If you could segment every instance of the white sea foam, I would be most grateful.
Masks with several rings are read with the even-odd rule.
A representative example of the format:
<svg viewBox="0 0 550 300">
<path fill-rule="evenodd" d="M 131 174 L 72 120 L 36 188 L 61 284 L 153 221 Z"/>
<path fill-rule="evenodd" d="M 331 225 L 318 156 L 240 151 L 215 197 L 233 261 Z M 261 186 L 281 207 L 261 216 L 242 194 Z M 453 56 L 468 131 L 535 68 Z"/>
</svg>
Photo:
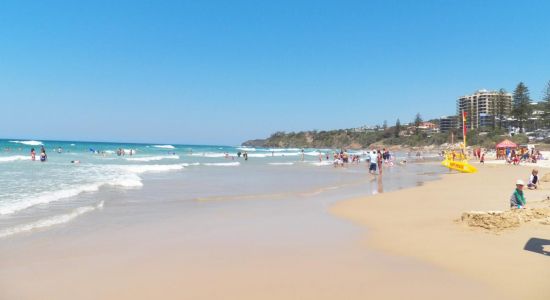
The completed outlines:
<svg viewBox="0 0 550 300">
<path fill-rule="evenodd" d="M 298 156 L 301 154 L 298 152 L 283 152 L 279 153 L 275 153 L 274 156 L 284 157 L 287 156 Z"/>
<path fill-rule="evenodd" d="M 16 156 L 12 156 L 0 157 L 0 162 L 8 162 L 20 160 L 30 160 L 30 156 L 14 155 Z"/>
<path fill-rule="evenodd" d="M 322 166 L 333 165 L 333 161 L 323 161 L 319 162 L 311 162 L 310 164 L 314 165 L 315 166 Z"/>
<path fill-rule="evenodd" d="M 238 147 L 237 149 L 241 150 L 242 151 L 250 151 L 252 152 L 257 150 L 256 148 L 248 147 Z"/>
<path fill-rule="evenodd" d="M 278 148 L 273 148 L 269 149 L 266 149 L 261 151 L 276 152 L 280 152 L 287 151 L 286 149 Z"/>
<path fill-rule="evenodd" d="M 275 155 L 263 153 L 251 153 L 247 155 L 250 157 L 263 158 L 268 157 L 275 156 Z"/>
<path fill-rule="evenodd" d="M 138 157 L 133 157 L 125 158 L 126 160 L 131 161 L 139 161 L 143 162 L 156 161 L 166 159 L 177 159 L 181 158 L 177 155 L 166 155 L 162 156 L 156 156 Z"/>
<path fill-rule="evenodd" d="M 13 203 L 3 203 L 0 207 L 0 215 L 12 214 L 19 211 L 38 205 L 45 204 L 77 196 L 86 192 L 94 192 L 98 191 L 100 187 L 108 185 L 126 188 L 138 188 L 143 186 L 142 179 L 137 175 L 149 172 L 163 172 L 175 170 L 180 170 L 184 168 L 184 164 L 174 164 L 170 165 L 104 165 L 100 167 L 99 172 L 107 174 L 103 179 L 97 182 L 77 185 L 69 188 L 45 192 L 23 199 Z"/>
<path fill-rule="evenodd" d="M 94 206 L 87 206 L 76 208 L 72 212 L 65 214 L 58 215 L 46 218 L 33 222 L 5 229 L 0 232 L 0 238 L 8 237 L 9 236 L 20 233 L 33 231 L 34 230 L 41 229 L 69 222 L 79 216 L 97 209 L 102 209 L 105 201 L 101 201 L 98 205 Z"/>
<path fill-rule="evenodd" d="M 303 154 L 310 156 L 314 156 L 318 157 L 320 153 L 321 155 L 322 153 L 323 152 L 315 151 L 309 151 L 311 152 L 306 152 Z"/>
<path fill-rule="evenodd" d="M 267 163 L 270 165 L 292 165 L 295 163 L 291 162 L 275 162 L 271 163 Z"/>
<path fill-rule="evenodd" d="M 12 214 L 19 211 L 41 204 L 45 204 L 76 196 L 85 192 L 94 192 L 104 185 L 108 185 L 126 187 L 142 187 L 141 179 L 136 175 L 129 174 L 129 175 L 118 178 L 114 180 L 78 185 L 71 188 L 58 190 L 54 191 L 44 192 L 35 196 L 20 200 L 20 201 L 6 205 L 0 207 L 0 215 Z"/>
<path fill-rule="evenodd" d="M 187 164 L 171 164 L 167 165 L 124 165 L 114 166 L 126 171 L 136 174 L 141 174 L 147 172 L 163 172 L 167 171 L 180 170 L 184 168 L 184 166 L 189 165 Z"/>
<path fill-rule="evenodd" d="M 198 153 L 192 153 L 191 156 L 202 157 L 214 158 L 225 157 L 225 155 L 224 153 L 208 152 L 200 152 Z"/>
<path fill-rule="evenodd" d="M 229 162 L 227 163 L 203 163 L 203 165 L 208 166 L 222 166 L 229 167 L 238 166 L 241 164 L 238 162 Z"/>
<path fill-rule="evenodd" d="M 292 152 L 301 151 L 301 149 L 295 148 L 271 148 L 267 149 L 262 149 L 261 151 L 278 152 Z"/>
<path fill-rule="evenodd" d="M 31 140 L 28 140 L 24 141 L 9 141 L 12 143 L 17 143 L 26 145 L 35 146 L 43 145 L 43 143 L 39 141 Z"/>
<path fill-rule="evenodd" d="M 169 149 L 175 149 L 176 147 L 172 145 L 154 145 L 152 146 L 156 148 Z"/>
</svg>

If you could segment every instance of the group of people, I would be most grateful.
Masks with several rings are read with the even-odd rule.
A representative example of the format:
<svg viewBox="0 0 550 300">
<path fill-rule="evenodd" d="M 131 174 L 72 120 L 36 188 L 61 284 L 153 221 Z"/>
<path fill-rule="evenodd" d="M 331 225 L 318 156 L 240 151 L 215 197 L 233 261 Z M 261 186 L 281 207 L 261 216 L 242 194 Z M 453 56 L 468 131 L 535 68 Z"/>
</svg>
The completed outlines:
<svg viewBox="0 0 550 300">
<path fill-rule="evenodd" d="M 391 155 L 389 151 L 384 148 L 381 152 L 381 150 L 372 150 L 367 156 L 367 163 L 369 163 L 369 173 L 376 175 L 378 169 L 378 174 L 382 175 L 382 166 L 385 162 L 386 165 L 393 166 L 392 156 Z"/>
<path fill-rule="evenodd" d="M 126 154 L 126 150 L 121 148 L 118 148 L 116 152 L 117 156 L 125 156 Z M 132 156 L 135 152 L 135 150 L 131 149 L 128 151 L 130 156 Z M 92 151 L 93 151 L 93 149 L 89 149 Z"/>
<path fill-rule="evenodd" d="M 521 161 L 522 162 L 526 162 L 535 163 L 543 158 L 541 152 L 533 148 L 530 150 L 525 150 L 518 153 L 515 149 L 506 148 L 506 154 L 505 159 L 508 164 L 519 165 Z"/>
<path fill-rule="evenodd" d="M 363 156 L 365 156 L 366 162 L 369 168 L 369 173 L 374 174 L 382 174 L 382 165 L 385 164 L 391 166 L 393 165 L 393 161 L 392 156 L 388 150 L 384 148 L 383 150 L 373 150 L 363 153 Z M 335 167 L 342 166 L 350 162 L 350 156 L 344 149 L 339 152 L 334 152 L 333 156 L 334 160 L 333 164 Z M 360 155 L 351 155 L 351 163 L 359 164 L 361 160 Z M 322 158 L 322 154 L 320 154 L 319 159 L 320 161 Z M 327 158 L 328 160 L 328 153 Z"/>
<path fill-rule="evenodd" d="M 240 150 L 237 154 L 238 158 L 240 158 L 242 156 L 245 160 L 246 162 L 248 159 L 248 153 L 249 152 L 245 151 L 241 153 Z M 228 158 L 228 154 L 226 153 L 225 157 Z M 273 153 L 272 154 L 273 156 Z"/>
<path fill-rule="evenodd" d="M 41 146 L 40 154 L 40 158 L 39 158 L 41 162 L 45 162 L 47 160 L 47 156 L 46 151 L 44 147 L 45 146 Z M 34 161 L 36 160 L 36 152 L 34 148 L 31 148 L 31 160 Z"/>
<path fill-rule="evenodd" d="M 348 163 L 349 163 L 349 155 L 346 150 L 342 150 L 339 152 L 334 152 L 333 155 L 333 163 L 335 167 L 339 166 L 343 166 Z M 321 158 L 321 153 L 320 155 L 320 160 Z"/>
</svg>

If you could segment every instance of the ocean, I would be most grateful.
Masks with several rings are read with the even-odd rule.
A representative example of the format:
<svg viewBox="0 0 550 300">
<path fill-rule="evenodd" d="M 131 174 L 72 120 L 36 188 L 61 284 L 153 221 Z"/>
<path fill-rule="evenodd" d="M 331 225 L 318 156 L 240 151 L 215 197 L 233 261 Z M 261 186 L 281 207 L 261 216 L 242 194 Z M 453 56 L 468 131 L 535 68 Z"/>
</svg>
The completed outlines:
<svg viewBox="0 0 550 300">
<path fill-rule="evenodd" d="M 397 164 L 400 160 L 409 159 L 405 153 L 398 153 L 395 167 L 387 168 L 384 182 L 369 175 L 363 162 L 346 168 L 332 168 L 332 153 L 338 149 L 303 149 L 293 148 L 276 149 L 233 146 L 179 145 L 58 141 L 16 140 L 0 140 L 0 239 L 20 234 L 31 234 L 68 223 L 91 212 L 103 210 L 105 205 L 123 198 L 125 192 L 140 190 L 148 184 L 166 183 L 147 201 L 139 201 L 140 197 L 134 197 L 142 212 L 152 209 L 167 199 L 189 202 L 314 197 L 326 195 L 343 198 L 387 191 L 415 185 L 435 178 L 445 170 L 435 164 Z M 40 150 L 43 146 L 48 156 L 45 162 L 40 162 Z M 36 160 L 32 162 L 30 152 L 33 147 L 36 152 Z M 248 152 L 248 161 L 236 154 Z M 351 155 L 363 155 L 364 151 L 350 151 Z M 325 157 L 327 152 L 330 157 L 328 161 Z"/>
</svg>

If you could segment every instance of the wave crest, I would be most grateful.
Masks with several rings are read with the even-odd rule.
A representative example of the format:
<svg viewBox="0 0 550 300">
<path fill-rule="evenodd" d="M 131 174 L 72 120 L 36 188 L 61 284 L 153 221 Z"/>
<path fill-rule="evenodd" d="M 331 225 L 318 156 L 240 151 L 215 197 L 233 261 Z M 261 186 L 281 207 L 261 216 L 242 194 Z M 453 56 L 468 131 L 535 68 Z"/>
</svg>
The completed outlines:
<svg viewBox="0 0 550 300">
<path fill-rule="evenodd" d="M 28 140 L 24 141 L 9 141 L 12 143 L 25 144 L 23 145 L 38 146 L 42 145 L 44 144 L 40 141 L 31 140 Z"/>
<path fill-rule="evenodd" d="M 20 160 L 30 160 L 30 157 L 28 156 L 16 155 L 14 156 L 0 157 L 0 162 L 8 162 Z"/>
<path fill-rule="evenodd" d="M 135 157 L 125 158 L 126 160 L 131 161 L 139 161 L 143 162 L 156 161 L 166 159 L 177 159 L 181 158 L 177 155 L 166 155 L 162 156 L 157 156 L 139 157 Z"/>
<path fill-rule="evenodd" d="M 102 209 L 105 201 L 101 201 L 100 203 L 94 206 L 90 206 L 80 207 L 75 209 L 71 212 L 67 214 L 58 215 L 46 218 L 33 222 L 5 229 L 0 232 L 0 238 L 8 237 L 9 236 L 20 233 L 27 232 L 69 222 L 79 216 L 97 209 Z"/>
</svg>

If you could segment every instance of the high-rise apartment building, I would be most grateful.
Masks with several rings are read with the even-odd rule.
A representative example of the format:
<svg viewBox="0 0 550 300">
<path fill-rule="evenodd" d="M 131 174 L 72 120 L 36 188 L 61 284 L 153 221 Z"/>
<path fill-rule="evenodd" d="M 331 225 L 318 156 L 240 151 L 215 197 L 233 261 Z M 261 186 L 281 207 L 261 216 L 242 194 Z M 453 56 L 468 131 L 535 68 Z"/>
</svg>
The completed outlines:
<svg viewBox="0 0 550 300">
<path fill-rule="evenodd" d="M 500 95 L 498 91 L 478 90 L 473 94 L 460 97 L 457 101 L 457 115 L 460 119 L 459 126 L 462 127 L 462 122 L 461 117 L 464 110 L 467 114 L 466 124 L 468 129 L 488 128 L 486 127 L 494 128 L 499 118 L 503 119 L 511 114 L 512 106 L 512 94 L 507 93 Z"/>
</svg>

